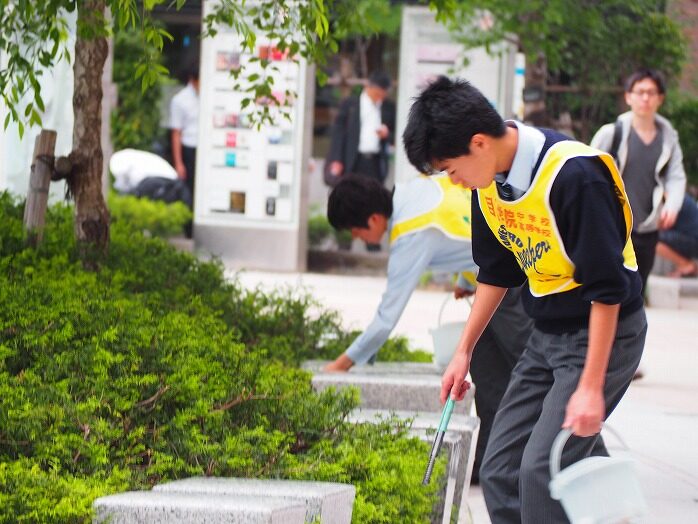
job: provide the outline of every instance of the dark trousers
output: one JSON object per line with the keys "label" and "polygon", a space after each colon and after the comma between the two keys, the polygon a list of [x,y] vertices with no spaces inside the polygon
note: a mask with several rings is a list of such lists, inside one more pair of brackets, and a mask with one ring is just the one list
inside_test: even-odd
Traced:
{"label": "dark trousers", "polygon": [[192,196],[192,202],[193,200],[196,169],[196,148],[182,146],[182,160],[185,166],[187,174],[186,175],[186,184],[190,191]]}
{"label": "dark trousers", "polygon": [[480,468],[497,409],[509,383],[512,372],[524,349],[532,330],[533,322],[524,310],[521,300],[522,287],[508,290],[503,300],[475,347],[470,364],[470,371],[475,387],[475,403],[480,425],[472,477],[473,481],[478,481]]}
{"label": "dark trousers", "polygon": [[648,277],[654,264],[657,244],[659,239],[659,234],[656,230],[655,232],[641,233],[632,232],[631,237],[638,264],[638,271],[641,277],[643,294],[645,294]]}
{"label": "dark trousers", "polygon": [[[194,190],[196,170],[196,148],[189,147],[182,145],[182,160],[186,169],[186,184],[190,192],[192,205],[189,207],[192,211],[195,200],[194,195]],[[192,238],[192,234],[193,224],[190,220],[184,227],[184,233],[187,238]]]}
{"label": "dark trousers", "polygon": [[[555,524],[568,522],[562,506],[549,495],[549,456],[553,441],[559,432],[564,419],[567,403],[577,386],[586,359],[588,343],[588,329],[560,334],[545,333],[534,328],[523,354],[513,371],[511,380],[496,415],[480,473],[480,481],[488,510],[492,523]],[[642,355],[647,327],[644,309],[640,309],[619,321],[606,375],[604,390],[606,416],[610,415],[629,386]],[[598,436],[587,438],[572,437],[566,444],[562,457],[562,468],[590,455],[607,455],[602,439]]]}
{"label": "dark trousers", "polygon": [[378,153],[372,154],[366,154],[358,153],[354,165],[350,171],[353,174],[361,175],[369,177],[379,181],[379,182],[383,183],[383,178],[380,166],[380,156]]}

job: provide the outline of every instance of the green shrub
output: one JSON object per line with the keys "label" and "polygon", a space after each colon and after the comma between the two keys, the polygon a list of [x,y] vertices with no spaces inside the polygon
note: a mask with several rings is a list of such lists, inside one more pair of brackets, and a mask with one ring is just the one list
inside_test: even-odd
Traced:
{"label": "green shrub", "polygon": [[684,167],[686,171],[689,183],[698,187],[698,98],[678,97],[673,96],[669,99],[662,112],[671,122],[678,132],[683,155]]}
{"label": "green shrub", "polygon": [[353,483],[357,488],[354,523],[427,522],[439,483],[422,488],[420,480],[428,455],[428,444],[407,437],[405,424],[393,420],[377,425],[350,425],[345,416],[358,404],[356,391],[313,393],[309,374],[294,367],[300,360],[317,357],[317,353],[343,350],[351,335],[341,331],[336,313],[322,311],[311,299],[298,292],[263,293],[243,290],[236,282],[225,283],[220,265],[198,261],[189,254],[178,252],[162,240],[145,238],[123,220],[114,221],[109,253],[98,272],[85,272],[76,257],[71,208],[60,206],[49,209],[44,244],[37,250],[24,248],[21,225],[22,206],[6,195],[0,195],[0,352],[0,522],[89,522],[93,498],[118,491],[146,488],[164,480],[200,475],[311,479]]}
{"label": "green shrub", "polygon": [[163,237],[173,236],[182,233],[184,225],[192,219],[192,213],[184,203],[180,202],[168,203],[127,195],[119,195],[112,192],[108,200],[112,222],[123,222],[123,226],[139,232],[146,232],[152,236]]}
{"label": "green shrub", "polygon": [[428,448],[424,442],[406,438],[408,425],[396,418],[387,418],[377,424],[359,424],[345,427],[342,438],[336,442],[324,441],[307,454],[323,465],[308,475],[304,473],[293,478],[354,483],[357,487],[352,523],[418,523],[429,522],[429,510],[436,495],[444,486],[438,479],[444,479],[446,463],[444,453],[436,462],[431,482],[427,487],[421,484],[428,458]]}
{"label": "green shrub", "polygon": [[85,516],[90,514],[90,507],[94,499],[115,492],[128,490],[129,471],[114,468],[106,475],[87,476],[79,477],[62,472],[54,466],[44,469],[35,462],[25,457],[15,461],[0,462],[0,523],[45,523],[50,522],[71,523],[86,522]]}
{"label": "green shrub", "polygon": [[310,247],[319,247],[332,233],[332,228],[327,218],[323,215],[316,214],[309,217],[308,222],[308,239]]}
{"label": "green shrub", "polygon": [[114,32],[114,52],[113,79],[118,91],[118,104],[111,114],[111,134],[115,152],[126,147],[150,151],[156,141],[164,135],[164,131],[160,129],[160,104],[162,96],[162,88],[169,80],[158,77],[156,84],[145,91],[142,90],[142,80],[134,74],[139,61],[145,53],[150,55],[150,60],[156,64],[162,65],[162,58],[156,47],[150,42],[146,42],[139,30],[123,29]]}
{"label": "green shrub", "polygon": [[353,238],[351,232],[345,228],[341,230],[333,230],[333,235],[336,243],[339,249],[345,249],[347,250],[351,248]]}
{"label": "green shrub", "polygon": [[410,349],[408,340],[405,337],[399,336],[388,339],[378,353],[378,361],[385,361],[402,362],[406,361],[419,362],[432,362],[433,355],[423,350],[416,349]]}

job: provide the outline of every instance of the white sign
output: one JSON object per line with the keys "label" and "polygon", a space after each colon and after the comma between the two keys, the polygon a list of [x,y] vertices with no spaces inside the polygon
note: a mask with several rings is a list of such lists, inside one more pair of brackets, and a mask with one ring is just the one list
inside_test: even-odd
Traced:
{"label": "white sign", "polygon": [[[195,201],[195,225],[274,229],[298,229],[299,215],[304,118],[306,65],[303,60],[295,61],[272,45],[259,34],[254,53],[243,51],[240,38],[230,27],[220,27],[216,36],[202,39],[200,74],[200,100],[199,143],[197,150]],[[260,130],[252,126],[248,115],[253,104],[274,104],[275,100],[257,100],[245,109],[240,108],[245,93],[235,90],[231,71],[242,67],[241,79],[253,73],[265,74],[259,62],[249,62],[253,56],[269,61],[278,71],[265,70],[274,78],[272,98],[284,103],[287,90],[297,94],[291,103],[291,119],[277,117],[275,126],[264,125]],[[207,1],[204,6],[206,16],[217,2]]]}
{"label": "white sign", "polygon": [[[440,75],[463,78],[469,81],[483,93],[504,118],[510,118],[515,68],[515,47],[510,44],[502,43],[500,48],[502,52],[496,56],[490,55],[482,48],[465,51],[463,46],[453,41],[446,27],[436,22],[434,13],[426,7],[409,6],[403,8],[401,35],[399,80],[399,94],[397,110],[395,176],[396,182],[406,182],[419,174],[409,162],[405,154],[402,137],[412,101],[431,80]],[[467,67],[462,66],[464,55],[468,57],[469,63]]]}

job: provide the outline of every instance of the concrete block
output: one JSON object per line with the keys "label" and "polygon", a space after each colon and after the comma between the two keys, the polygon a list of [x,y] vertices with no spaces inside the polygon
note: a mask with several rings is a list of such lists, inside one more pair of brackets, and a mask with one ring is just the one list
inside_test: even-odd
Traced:
{"label": "concrete block", "polygon": [[681,297],[692,298],[698,298],[698,278],[693,277],[691,278],[683,278],[679,279],[680,295]]}
{"label": "concrete block", "polygon": [[218,495],[236,495],[270,497],[303,504],[306,510],[305,523],[321,522],[323,524],[350,524],[355,494],[355,486],[347,484],[320,482],[231,478],[198,477],[173,481],[155,486],[153,490],[157,492]]}
{"label": "concrete block", "polygon": [[[436,412],[440,413],[442,408],[439,399],[441,388],[441,375],[401,373],[364,374],[359,372],[347,373],[324,373],[320,372],[315,374],[312,379],[313,386],[318,392],[330,387],[342,388],[352,386],[359,388],[361,395],[361,407],[371,409],[380,409],[415,412],[420,413]],[[470,387],[463,401],[457,403],[454,413],[466,415],[472,412],[475,387]]]}
{"label": "concrete block", "polygon": [[654,262],[653,266],[651,270],[651,275],[661,276],[665,275],[674,269],[674,265],[669,261],[659,256],[656,256]]}
{"label": "concrete block", "polygon": [[680,283],[679,279],[650,275],[647,287],[647,299],[651,307],[675,309],[679,309],[680,293]]}
{"label": "concrete block", "polygon": [[[475,452],[480,423],[479,418],[454,413],[450,420],[447,433],[444,439],[444,447],[449,455],[448,479],[443,497],[443,510],[434,522],[450,523],[451,508],[454,503],[458,514],[458,522],[467,522],[468,505],[467,499],[474,462]],[[372,422],[394,415],[404,420],[412,420],[410,433],[426,441],[431,442],[440,420],[440,413],[418,413],[403,411],[378,410],[361,408],[351,413],[348,420],[355,423]],[[425,458],[425,468],[428,460],[428,454]]]}
{"label": "concrete block", "polygon": [[[406,362],[378,362],[371,364],[355,365],[347,372],[351,374],[366,374],[370,375],[375,374],[379,375],[388,374],[403,375],[401,374],[416,375],[432,375],[441,377],[442,373],[436,365],[432,363]],[[302,368],[315,373],[322,372],[322,368],[330,361],[322,360],[309,360],[302,363]]]}
{"label": "concrete block", "polygon": [[99,498],[92,504],[95,511],[94,524],[189,524],[193,523],[222,524],[304,524],[306,511],[304,504],[283,499],[270,497],[232,496],[172,493],[148,491],[128,492]]}
{"label": "concrete block", "polygon": [[[448,455],[448,467],[446,473],[446,481],[438,499],[443,501],[432,515],[431,524],[451,524],[454,512],[459,513],[460,509],[458,505],[457,487],[458,481],[458,473],[462,468],[463,464],[461,455],[460,454],[462,437],[459,434],[449,431],[444,435],[442,446],[442,453],[445,451]],[[425,435],[417,435],[424,440],[432,442],[432,438]],[[425,468],[427,463],[425,459]]]}

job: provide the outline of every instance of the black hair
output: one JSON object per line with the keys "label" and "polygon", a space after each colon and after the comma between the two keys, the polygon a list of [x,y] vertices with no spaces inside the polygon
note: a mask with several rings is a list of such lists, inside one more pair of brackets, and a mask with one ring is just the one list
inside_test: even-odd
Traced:
{"label": "black hair", "polygon": [[328,197],[327,216],[331,225],[337,230],[368,227],[368,220],[370,216],[377,213],[388,218],[392,215],[393,209],[392,196],[391,192],[375,179],[360,175],[354,174],[343,178],[334,188]]}
{"label": "black hair", "polygon": [[369,85],[373,85],[387,91],[391,88],[391,80],[388,74],[384,72],[380,71],[375,71],[369,76],[368,81]]}
{"label": "black hair", "polygon": [[635,84],[647,78],[654,82],[660,94],[664,95],[666,90],[666,83],[663,74],[657,70],[647,68],[643,68],[637,70],[628,77],[625,82],[625,92],[627,93],[631,92]]}
{"label": "black hair", "polygon": [[185,76],[186,82],[188,82],[192,80],[198,81],[199,79],[199,69],[198,65],[194,65],[189,67],[185,70]]}
{"label": "black hair", "polygon": [[418,171],[429,174],[432,169],[431,165],[433,161],[450,159],[469,154],[469,145],[473,135],[480,133],[494,137],[502,137],[506,132],[504,121],[484,95],[467,81],[458,79],[452,80],[444,76],[440,76],[430,83],[414,101],[409,113],[408,122],[402,137],[408,159]]}

